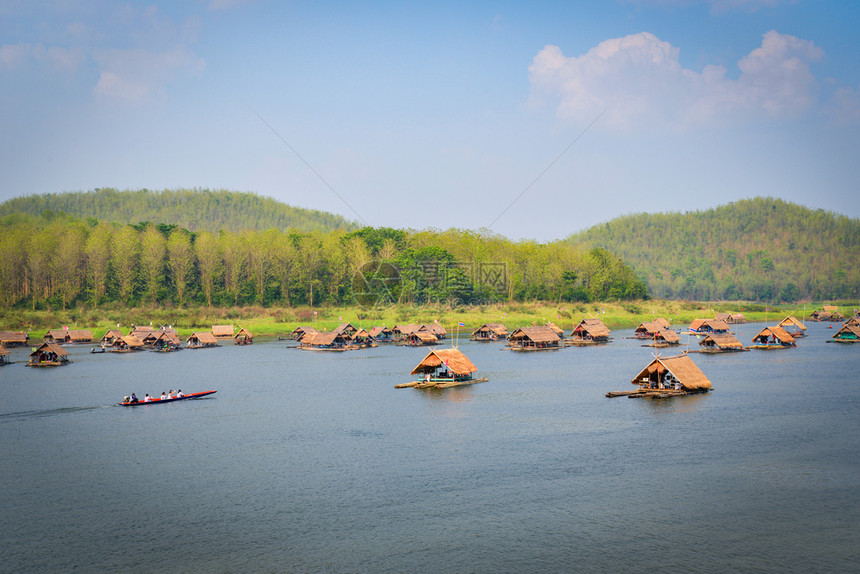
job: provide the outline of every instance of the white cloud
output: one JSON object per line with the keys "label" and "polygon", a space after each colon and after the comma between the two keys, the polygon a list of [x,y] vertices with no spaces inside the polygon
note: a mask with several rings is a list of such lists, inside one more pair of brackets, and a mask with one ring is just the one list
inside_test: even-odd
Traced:
{"label": "white cloud", "polygon": [[154,99],[161,99],[165,97],[164,84],[177,74],[192,74],[201,72],[205,66],[205,62],[184,46],[180,46],[170,51],[160,52],[152,52],[140,49],[134,50],[105,50],[97,52],[94,56],[100,71],[99,80],[93,91],[97,96],[117,99],[130,103],[137,103]]}
{"label": "white cloud", "polygon": [[38,44],[19,43],[0,46],[0,72],[27,67],[34,62],[46,62],[56,70],[70,72],[74,71],[85,62],[85,56],[83,50],[76,48],[68,48]]}
{"label": "white cloud", "polygon": [[732,80],[723,66],[707,66],[700,72],[682,67],[679,62],[679,49],[647,32],[604,41],[580,57],[566,57],[557,46],[548,45],[537,54],[529,68],[533,99],[537,100],[546,95],[558,99],[557,115],[561,118],[588,123],[605,110],[605,123],[618,129],[631,129],[644,126],[667,125],[680,129],[687,129],[699,124],[731,121],[750,114],[771,117],[796,116],[816,104],[818,83],[810,70],[810,64],[821,59],[823,51],[811,42],[772,31],[764,35],[762,45],[739,61],[740,78]]}

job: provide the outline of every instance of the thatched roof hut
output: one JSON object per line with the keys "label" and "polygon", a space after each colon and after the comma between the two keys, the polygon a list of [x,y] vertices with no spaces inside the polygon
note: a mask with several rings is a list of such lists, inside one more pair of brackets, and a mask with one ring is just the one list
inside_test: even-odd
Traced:
{"label": "thatched roof hut", "polygon": [[535,350],[556,349],[560,348],[561,340],[556,331],[548,326],[531,326],[516,329],[509,337],[509,344],[513,350]]}
{"label": "thatched roof hut", "polygon": [[688,392],[706,392],[711,389],[711,382],[695,364],[687,354],[673,357],[656,357],[641,371],[630,382],[635,385],[660,388],[660,385],[668,389],[676,387],[676,382],[684,390]]}
{"label": "thatched roof hut", "polygon": [[801,337],[805,336],[805,332],[808,328],[800,321],[792,316],[787,316],[776,325],[783,328],[793,336],[796,337],[800,336]]}
{"label": "thatched roof hut", "polygon": [[824,305],[822,310],[813,311],[809,319],[813,321],[842,321],[844,317],[838,310],[838,306]]}
{"label": "thatched roof hut", "polygon": [[44,340],[48,342],[55,342],[60,344],[67,343],[91,343],[93,339],[92,331],[88,329],[81,330],[59,329],[50,329],[45,335]]}
{"label": "thatched roof hut", "polygon": [[585,319],[574,327],[571,333],[571,337],[575,340],[585,341],[602,342],[608,341],[611,333],[609,329],[603,322],[598,319]]}
{"label": "thatched roof hut", "polygon": [[833,335],[832,340],[838,342],[849,342],[853,343],[860,342],[860,325],[846,323]]}
{"label": "thatched roof hut", "polygon": [[382,342],[386,342],[391,341],[393,335],[392,330],[385,326],[374,326],[369,333],[371,337],[377,341]]}
{"label": "thatched roof hut", "polygon": [[796,341],[790,334],[781,327],[775,326],[770,326],[762,329],[757,335],[753,337],[752,341],[758,345],[769,347],[775,346],[792,347],[796,346]]}
{"label": "thatched roof hut", "polygon": [[671,323],[666,319],[662,317],[658,317],[653,320],[654,323],[656,323],[665,329],[670,329],[671,327]]}
{"label": "thatched roof hut", "polygon": [[445,339],[447,335],[447,331],[440,323],[434,322],[435,323],[426,324],[421,326],[420,330],[428,332],[432,334],[438,339]]}
{"label": "thatched roof hut", "polygon": [[634,335],[639,338],[654,338],[656,334],[664,328],[661,324],[654,321],[649,322],[643,322],[634,330]]}
{"label": "thatched roof hut", "polygon": [[299,346],[303,349],[330,350],[344,350],[348,347],[348,342],[342,334],[333,331],[331,332],[309,334],[302,338]]}
{"label": "thatched roof hut", "polygon": [[99,342],[105,345],[111,345],[119,338],[123,336],[119,329],[109,329],[102,337]]}
{"label": "thatched roof hut", "polygon": [[213,325],[211,330],[211,334],[218,339],[226,339],[234,337],[234,325]]}
{"label": "thatched roof hut", "polygon": [[415,375],[420,374],[434,374],[438,369],[443,368],[460,377],[467,376],[477,371],[477,368],[460,350],[451,348],[453,349],[440,349],[429,352],[419,364],[412,370],[411,374]]}
{"label": "thatched roof hut", "polygon": [[438,344],[439,340],[435,335],[427,331],[415,331],[406,336],[406,343],[411,346],[415,346],[434,345]]}
{"label": "thatched roof hut", "polygon": [[20,346],[26,346],[29,338],[28,334],[21,331],[0,331],[0,345],[3,345],[7,347]]}
{"label": "thatched roof hut", "polygon": [[126,351],[139,350],[143,349],[144,345],[143,341],[135,335],[130,334],[128,335],[119,337],[110,345],[114,351]]}
{"label": "thatched roof hut", "polygon": [[689,331],[697,333],[727,333],[730,329],[729,324],[722,320],[712,319],[696,319],[690,324]]}
{"label": "thatched roof hut", "polygon": [[66,329],[49,329],[46,333],[43,339],[47,342],[54,342],[60,344],[71,341],[68,335],[69,331]]}
{"label": "thatched roof hut", "polygon": [[306,335],[315,333],[319,332],[313,327],[309,326],[298,326],[289,334],[289,338],[299,341]]}
{"label": "thatched roof hut", "polygon": [[253,343],[253,336],[249,330],[243,327],[236,333],[234,338],[237,345],[247,345]]}
{"label": "thatched roof hut", "polygon": [[[186,346],[189,348],[202,348],[218,346],[218,340],[212,332],[193,332],[186,340]],[[231,331],[232,333],[232,326]]]}
{"label": "thatched roof hut", "polygon": [[150,344],[156,349],[163,350],[174,350],[181,347],[181,341],[174,331],[159,331],[158,334]]}
{"label": "thatched roof hut", "polygon": [[734,335],[726,333],[724,334],[710,333],[698,343],[706,351],[714,352],[723,351],[744,351],[743,345]]}
{"label": "thatched roof hut", "polygon": [[30,359],[26,366],[60,366],[68,363],[68,352],[56,343],[52,342],[46,342],[41,345],[29,355]]}
{"label": "thatched roof hut", "polygon": [[670,345],[678,345],[680,342],[680,338],[678,334],[674,331],[667,329],[662,328],[655,333],[654,337],[657,344]]}
{"label": "thatched roof hut", "polygon": [[483,325],[474,331],[471,336],[471,340],[482,341],[492,341],[506,338],[508,336],[508,332],[506,326],[500,323],[490,323]]}
{"label": "thatched roof hut", "polygon": [[563,329],[562,329],[554,323],[552,322],[547,322],[545,326],[553,330],[557,335],[560,339],[565,337],[565,333]]}
{"label": "thatched roof hut", "polygon": [[354,333],[358,331],[358,329],[350,323],[346,322],[341,324],[335,329],[332,331],[344,335],[345,338],[351,338]]}

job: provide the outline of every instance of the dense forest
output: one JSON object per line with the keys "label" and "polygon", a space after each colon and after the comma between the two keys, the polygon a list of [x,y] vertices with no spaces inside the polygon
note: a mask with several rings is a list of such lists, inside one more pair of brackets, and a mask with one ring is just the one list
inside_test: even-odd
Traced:
{"label": "dense forest", "polygon": [[795,301],[805,299],[855,298],[860,296],[860,221],[822,210],[813,210],[777,199],[757,198],[735,202],[710,210],[684,213],[642,214],[620,217],[567,238],[570,244],[586,249],[604,248],[616,254],[632,267],[646,283],[652,297],[703,300]]}
{"label": "dense forest", "polygon": [[506,301],[603,301],[647,298],[646,286],[620,259],[605,249],[582,250],[562,241],[545,244],[528,241],[513,242],[498,235],[457,230],[439,231],[409,231],[387,228],[364,228],[359,230],[305,231],[297,230],[191,231],[171,223],[122,225],[90,219],[83,221],[69,216],[46,213],[39,216],[10,215],[0,219],[0,305],[6,307],[66,309],[71,306],[127,305],[228,306],[256,304],[265,306],[340,305],[382,306],[394,303],[482,304]]}
{"label": "dense forest", "polygon": [[122,224],[135,224],[142,221],[162,222],[183,227],[189,230],[217,232],[223,229],[238,231],[249,229],[261,231],[272,228],[280,230],[325,231],[340,229],[355,230],[358,226],[340,216],[325,212],[293,207],[272,199],[249,193],[218,190],[188,189],[154,191],[148,190],[123,191],[107,188],[84,192],[53,193],[14,198],[0,204],[0,217],[16,214],[42,215],[65,214],[83,220],[92,219]]}

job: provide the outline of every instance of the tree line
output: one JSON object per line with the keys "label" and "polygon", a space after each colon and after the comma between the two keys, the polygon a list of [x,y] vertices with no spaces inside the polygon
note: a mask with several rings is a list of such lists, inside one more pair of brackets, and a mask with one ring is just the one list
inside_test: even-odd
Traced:
{"label": "tree line", "polygon": [[264,306],[375,305],[439,302],[452,305],[534,300],[566,301],[623,300],[648,298],[647,288],[627,264],[606,249],[582,250],[562,241],[543,244],[532,241],[513,241],[486,231],[419,231],[368,227],[358,230],[299,230],[191,231],[178,225],[145,223],[122,225],[50,214],[40,217],[8,216],[0,219],[0,302],[4,307],[57,308],[111,304],[125,305],[232,306],[255,304]]}
{"label": "tree line", "polygon": [[773,198],[755,198],[735,202],[713,209],[688,213],[637,214],[617,218],[568,238],[571,244],[583,248],[604,247],[616,254],[633,267],[647,285],[651,295],[658,298],[704,300],[741,300],[766,302],[857,298],[860,294],[860,221],[823,210],[814,210]]}

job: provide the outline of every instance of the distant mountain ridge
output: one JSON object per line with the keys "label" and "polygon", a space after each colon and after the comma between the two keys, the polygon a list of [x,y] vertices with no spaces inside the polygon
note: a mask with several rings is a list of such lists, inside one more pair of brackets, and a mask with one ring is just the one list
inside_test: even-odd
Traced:
{"label": "distant mountain ridge", "polygon": [[338,215],[321,211],[293,207],[273,199],[260,196],[254,193],[203,189],[183,189],[155,191],[145,189],[120,191],[112,188],[103,188],[84,192],[52,193],[14,198],[0,204],[0,217],[17,213],[23,213],[38,216],[47,211],[55,213],[62,212],[79,219],[92,218],[113,223],[134,224],[144,221],[177,225],[193,231],[206,230],[216,232],[222,229],[231,231],[277,229],[284,231],[289,228],[307,231],[319,230],[326,231],[337,229],[354,230],[359,226]]}
{"label": "distant mountain ridge", "polygon": [[842,298],[860,298],[860,220],[819,209],[815,210],[774,198],[754,198],[734,202],[708,210],[683,213],[638,214],[619,217],[568,237],[570,243],[588,248],[603,247],[614,253],[631,266],[646,283],[652,297],[703,300],[754,300],[763,301]]}

